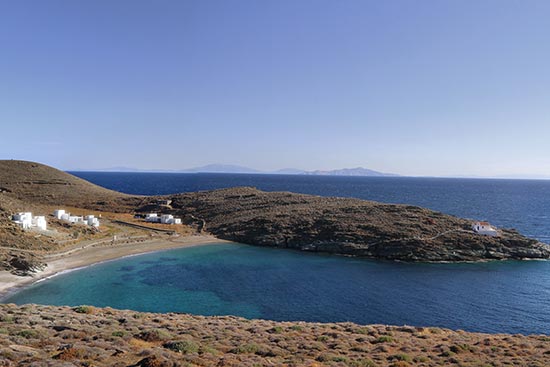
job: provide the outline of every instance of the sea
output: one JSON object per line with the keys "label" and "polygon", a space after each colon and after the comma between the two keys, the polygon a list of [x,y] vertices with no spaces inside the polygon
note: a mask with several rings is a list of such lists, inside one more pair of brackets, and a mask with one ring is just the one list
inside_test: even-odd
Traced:
{"label": "sea", "polygon": [[[550,334],[550,261],[505,261],[453,264],[403,263],[257,247],[248,245],[220,243],[129,257],[62,274],[35,284],[7,298],[2,302],[66,305],[86,304],[155,312],[182,312],[203,315],[228,315],[284,321],[345,322],[442,327],[469,331],[497,333]],[[325,196],[352,197],[383,202],[418,205],[449,214],[479,220],[486,220],[499,227],[515,228],[524,235],[550,243],[550,181],[536,180],[461,179],[441,178],[313,176],[291,175],[78,172],[71,173],[104,187],[132,194],[154,195],[217,189],[238,186],[250,186],[267,191],[288,191]]]}

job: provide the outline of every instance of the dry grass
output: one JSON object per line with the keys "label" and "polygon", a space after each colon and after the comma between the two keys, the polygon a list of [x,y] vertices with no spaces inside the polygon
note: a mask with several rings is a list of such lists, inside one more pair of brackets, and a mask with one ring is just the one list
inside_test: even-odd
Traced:
{"label": "dry grass", "polygon": [[362,367],[389,366],[443,366],[452,365],[468,367],[497,366],[547,366],[550,358],[550,338],[546,336],[531,336],[471,333],[434,328],[398,327],[379,325],[362,326],[350,323],[333,324],[276,322],[261,320],[250,320],[234,317],[203,317],[181,314],[155,314],[94,308],[92,313],[81,313],[82,308],[0,305],[0,366],[59,365],[64,361],[76,366],[295,366],[339,366]]}

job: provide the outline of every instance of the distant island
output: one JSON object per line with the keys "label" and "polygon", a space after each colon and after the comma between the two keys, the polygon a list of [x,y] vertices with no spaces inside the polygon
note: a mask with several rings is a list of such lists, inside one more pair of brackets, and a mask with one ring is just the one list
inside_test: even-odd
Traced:
{"label": "distant island", "polygon": [[82,169],[68,170],[71,171],[89,171],[112,172],[145,172],[168,173],[221,173],[244,174],[270,174],[293,175],[312,175],[335,176],[381,177],[396,177],[401,175],[391,173],[387,173],[361,167],[329,170],[316,170],[310,171],[292,168],[286,168],[273,171],[264,171],[239,165],[223,164],[210,164],[208,165],[185,169],[175,170],[143,169],[127,167],[116,167],[100,169],[94,169],[88,170]]}

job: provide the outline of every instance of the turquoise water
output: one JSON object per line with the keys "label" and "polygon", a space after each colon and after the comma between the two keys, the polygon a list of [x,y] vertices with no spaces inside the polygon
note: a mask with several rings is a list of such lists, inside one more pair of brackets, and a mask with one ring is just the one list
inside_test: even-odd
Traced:
{"label": "turquoise water", "polygon": [[299,320],[324,322],[351,321],[364,324],[375,323],[446,327],[471,331],[521,333],[550,333],[550,262],[497,262],[473,264],[412,264],[376,261],[337,256],[315,254],[234,244],[216,244],[141,255],[104,263],[61,275],[39,283],[8,298],[4,302],[62,305],[75,305],[86,304],[144,311],[165,312],[183,312],[204,315],[237,315],[249,318],[260,318],[276,320]]}

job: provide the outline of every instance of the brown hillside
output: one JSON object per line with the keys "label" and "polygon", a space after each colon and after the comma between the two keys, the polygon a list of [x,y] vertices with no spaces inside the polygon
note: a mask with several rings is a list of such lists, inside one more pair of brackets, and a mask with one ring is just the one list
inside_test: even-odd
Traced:
{"label": "brown hillside", "polygon": [[74,176],[67,173],[39,163],[14,160],[0,160],[0,195],[12,199],[17,199],[28,205],[44,204],[49,205],[62,205],[92,209],[100,207],[104,210],[113,209],[123,210],[136,197],[106,189]]}
{"label": "brown hillside", "polygon": [[37,215],[50,215],[54,207],[70,207],[86,209],[99,209],[103,211],[129,211],[142,199],[106,189],[51,167],[37,163],[13,160],[0,160],[0,270],[12,270],[16,268],[36,269],[41,264],[40,253],[56,250],[63,246],[57,240],[62,239],[67,239],[67,234],[76,231],[71,227],[65,228],[61,227],[49,218],[50,227],[62,236],[48,236],[32,231],[25,231],[12,222],[11,218],[14,213],[25,211],[30,211]]}
{"label": "brown hillside", "polygon": [[178,314],[158,314],[95,308],[89,306],[65,307],[27,305],[19,307],[14,305],[0,305],[0,366],[164,366],[169,367],[202,366],[251,367],[255,366],[320,367],[404,367],[461,366],[465,367],[500,366],[525,366],[540,367],[547,366],[550,354],[550,338],[542,335],[523,336],[517,335],[470,333],[437,328],[374,325],[364,326],[351,323],[326,324],[298,322],[276,322],[264,320],[248,320],[232,316],[207,317]]}

